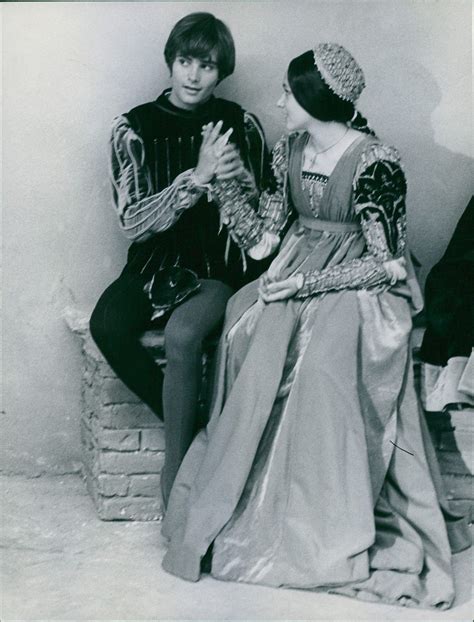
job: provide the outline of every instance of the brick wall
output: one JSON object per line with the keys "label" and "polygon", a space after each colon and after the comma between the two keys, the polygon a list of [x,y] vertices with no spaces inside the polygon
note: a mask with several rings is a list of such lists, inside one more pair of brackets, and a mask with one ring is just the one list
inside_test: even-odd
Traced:
{"label": "brick wall", "polygon": [[[162,515],[160,488],[160,475],[164,459],[164,440],[163,425],[147,406],[142,403],[115,375],[103,358],[88,333],[83,333],[83,364],[82,393],[83,405],[80,425],[83,456],[83,472],[89,492],[96,506],[99,516],[104,520],[159,520]],[[147,342],[158,364],[164,365],[163,340],[161,334],[147,334]]]}

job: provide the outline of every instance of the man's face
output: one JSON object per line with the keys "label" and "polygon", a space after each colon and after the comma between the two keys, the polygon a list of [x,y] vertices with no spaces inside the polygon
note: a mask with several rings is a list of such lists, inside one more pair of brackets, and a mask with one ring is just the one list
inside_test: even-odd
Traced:
{"label": "man's face", "polygon": [[171,77],[172,87],[170,97],[170,101],[176,106],[187,110],[191,110],[204,103],[210,98],[218,82],[219,76],[218,68],[215,54],[212,53],[208,59],[200,59],[188,56],[178,54],[173,63],[171,69]]}

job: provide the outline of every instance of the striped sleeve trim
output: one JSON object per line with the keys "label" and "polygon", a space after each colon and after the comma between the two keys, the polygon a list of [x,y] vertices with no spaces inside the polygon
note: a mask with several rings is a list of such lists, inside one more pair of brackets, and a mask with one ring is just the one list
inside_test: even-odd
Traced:
{"label": "striped sleeve trim", "polygon": [[125,116],[119,116],[114,119],[112,126],[110,168],[114,206],[118,215],[120,227],[126,236],[133,240],[143,240],[153,234],[170,228],[178,219],[183,211],[193,206],[203,193],[205,189],[196,185],[193,174],[194,169],[190,169],[177,176],[171,185],[154,195],[150,173],[145,161],[145,149],[142,139],[131,127]]}

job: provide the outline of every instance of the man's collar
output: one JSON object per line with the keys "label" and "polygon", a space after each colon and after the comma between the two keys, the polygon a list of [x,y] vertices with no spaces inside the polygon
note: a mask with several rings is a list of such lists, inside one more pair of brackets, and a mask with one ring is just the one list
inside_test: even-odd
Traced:
{"label": "man's collar", "polygon": [[171,92],[171,87],[163,91],[155,101],[155,103],[158,107],[167,112],[185,118],[197,118],[205,116],[209,113],[209,111],[213,106],[216,99],[214,95],[213,95],[203,104],[192,110],[187,110],[176,106],[170,101],[169,96]]}

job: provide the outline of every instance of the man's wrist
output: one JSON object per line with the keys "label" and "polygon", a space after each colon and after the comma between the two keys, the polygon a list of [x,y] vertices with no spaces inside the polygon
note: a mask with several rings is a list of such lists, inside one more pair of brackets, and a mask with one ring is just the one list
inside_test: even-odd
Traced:
{"label": "man's wrist", "polygon": [[206,181],[196,169],[192,172],[191,178],[194,184],[195,185],[199,187],[204,187],[204,188],[208,187],[211,180],[212,179],[207,179]]}

